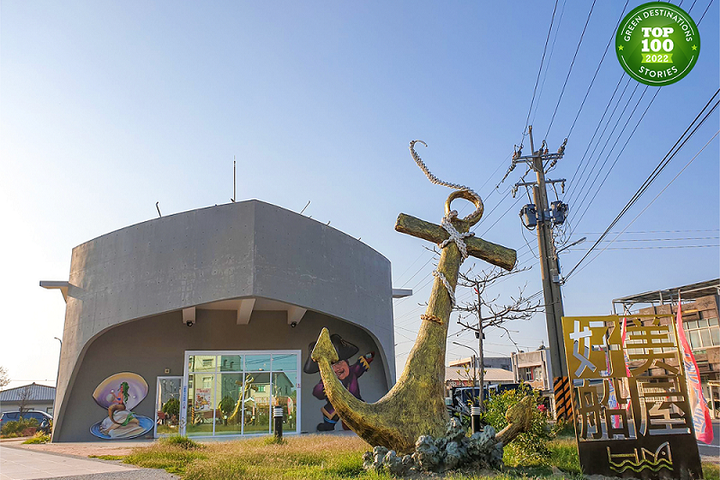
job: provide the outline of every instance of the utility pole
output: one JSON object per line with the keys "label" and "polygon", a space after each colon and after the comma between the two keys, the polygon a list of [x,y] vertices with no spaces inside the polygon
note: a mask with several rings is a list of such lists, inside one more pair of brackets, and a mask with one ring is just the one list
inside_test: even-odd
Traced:
{"label": "utility pole", "polygon": [[550,162],[551,167],[563,157],[567,138],[557,153],[549,153],[544,142],[538,150],[534,149],[532,126],[528,126],[531,151],[531,156],[522,156],[521,149],[515,152],[508,174],[519,161],[529,165],[536,174],[536,182],[518,182],[513,189],[513,197],[519,187],[533,187],[534,204],[525,205],[521,211],[521,217],[526,228],[531,229],[535,227],[537,231],[538,243],[551,362],[555,399],[555,412],[558,419],[571,419],[572,411],[562,329],[562,318],[564,314],[561,292],[561,282],[553,237],[553,226],[564,222],[568,206],[559,201],[548,203],[546,184],[562,183],[564,189],[565,179],[551,180],[545,178],[545,162]]}

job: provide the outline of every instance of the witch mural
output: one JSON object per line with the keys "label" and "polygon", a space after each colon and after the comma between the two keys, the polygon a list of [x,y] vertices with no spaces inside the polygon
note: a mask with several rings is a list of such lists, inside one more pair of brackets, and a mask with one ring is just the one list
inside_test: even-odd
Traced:
{"label": "witch mural", "polygon": [[[360,350],[357,346],[345,340],[338,334],[331,334],[330,339],[338,354],[339,360],[331,366],[336,375],[348,391],[362,401],[359,385],[358,378],[369,370],[369,364],[373,361],[375,352],[371,352],[359,357],[353,365],[349,364],[348,360]],[[332,431],[340,418],[326,396],[323,382],[320,380],[313,390],[313,395],[320,400],[326,400],[325,404],[321,409],[324,422],[317,425],[317,431]],[[309,356],[315,346],[315,341],[309,345],[309,355],[303,368],[304,373],[311,374],[319,372],[318,364]],[[350,429],[341,422],[344,430]]]}
{"label": "witch mural", "polygon": [[148,385],[140,375],[128,372],[123,372],[111,376],[100,383],[93,393],[93,397],[98,405],[106,409],[107,415],[103,420],[96,423],[90,429],[92,434],[103,439],[129,439],[138,437],[147,434],[153,427],[153,420],[147,417],[135,414],[132,409],[140,403],[148,393]]}

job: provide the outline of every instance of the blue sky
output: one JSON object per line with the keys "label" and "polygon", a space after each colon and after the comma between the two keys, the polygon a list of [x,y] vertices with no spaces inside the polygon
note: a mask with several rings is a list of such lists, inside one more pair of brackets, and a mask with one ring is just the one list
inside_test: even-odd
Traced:
{"label": "blue sky", "polygon": [[[432,263],[424,241],[396,233],[392,225],[400,211],[439,223],[449,189],[430,184],[412,160],[406,146],[413,138],[429,142],[418,151],[437,177],[476,189],[485,200],[486,214],[477,231],[485,239],[517,249],[521,264],[534,268],[497,286],[496,294],[533,293],[541,289],[535,232],[523,231],[517,213],[527,199],[513,199],[507,190],[525,171],[519,166],[497,190],[515,144],[521,141],[555,2],[118,2],[4,1],[0,6],[0,130],[4,216],[2,293],[5,309],[0,360],[15,380],[54,381],[65,309],[60,294],[39,289],[38,280],[67,280],[71,248],[97,236],[156,216],[155,203],[167,214],[228,202],[232,194],[232,158],[238,158],[238,199],[257,198],[298,212],[311,200],[305,214],[359,238],[392,260],[394,286],[415,289],[414,297],[396,302],[397,364],[401,367],[412,344],[429,291]],[[699,0],[682,5],[698,23],[702,41],[699,61],[687,78],[660,90],[633,135],[629,135],[658,88],[639,85],[622,72],[611,45],[569,139],[565,157],[547,177],[576,179],[560,197],[570,204],[569,241],[585,236],[590,240],[560,255],[566,273],[614,218],[718,88],[718,2]],[[717,137],[615,243],[607,250],[572,276],[564,288],[565,312],[576,315],[607,314],[612,298],[718,277],[719,154]],[[626,2],[618,1],[596,3],[551,129],[546,133],[592,2],[559,0],[530,120],[538,141],[545,137],[554,151],[567,135]],[[614,230],[619,232],[651,201],[719,129],[716,111],[676,156],[654,184]],[[510,327],[522,348],[535,348],[546,338],[544,315]],[[509,354],[515,348],[497,332],[488,332],[486,355]],[[603,136],[590,141],[607,105],[614,113]],[[449,343],[448,360],[466,356],[470,351]],[[474,345],[474,336],[467,331],[449,339]],[[626,12],[643,2],[629,1]],[[596,189],[614,162],[602,188]]]}

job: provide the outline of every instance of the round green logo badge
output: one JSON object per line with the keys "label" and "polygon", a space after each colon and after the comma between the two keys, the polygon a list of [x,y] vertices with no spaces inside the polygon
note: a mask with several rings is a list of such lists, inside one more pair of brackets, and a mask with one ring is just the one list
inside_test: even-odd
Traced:
{"label": "round green logo badge", "polygon": [[623,68],[632,78],[646,85],[661,86],[675,83],[687,75],[697,62],[700,49],[700,38],[696,24],[684,10],[672,4],[659,2],[650,2],[635,8],[621,21],[616,34],[616,51],[619,61]]}

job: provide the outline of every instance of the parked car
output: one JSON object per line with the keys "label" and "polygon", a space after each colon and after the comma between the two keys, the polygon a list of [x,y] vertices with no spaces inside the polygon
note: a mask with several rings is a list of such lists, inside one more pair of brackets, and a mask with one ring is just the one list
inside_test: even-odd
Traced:
{"label": "parked car", "polygon": [[41,430],[49,433],[51,422],[53,417],[47,413],[41,411],[32,410],[23,412],[17,411],[13,411],[5,412],[0,415],[0,431],[5,423],[11,421],[17,421],[22,418],[27,419],[34,418],[38,423],[40,431]]}

